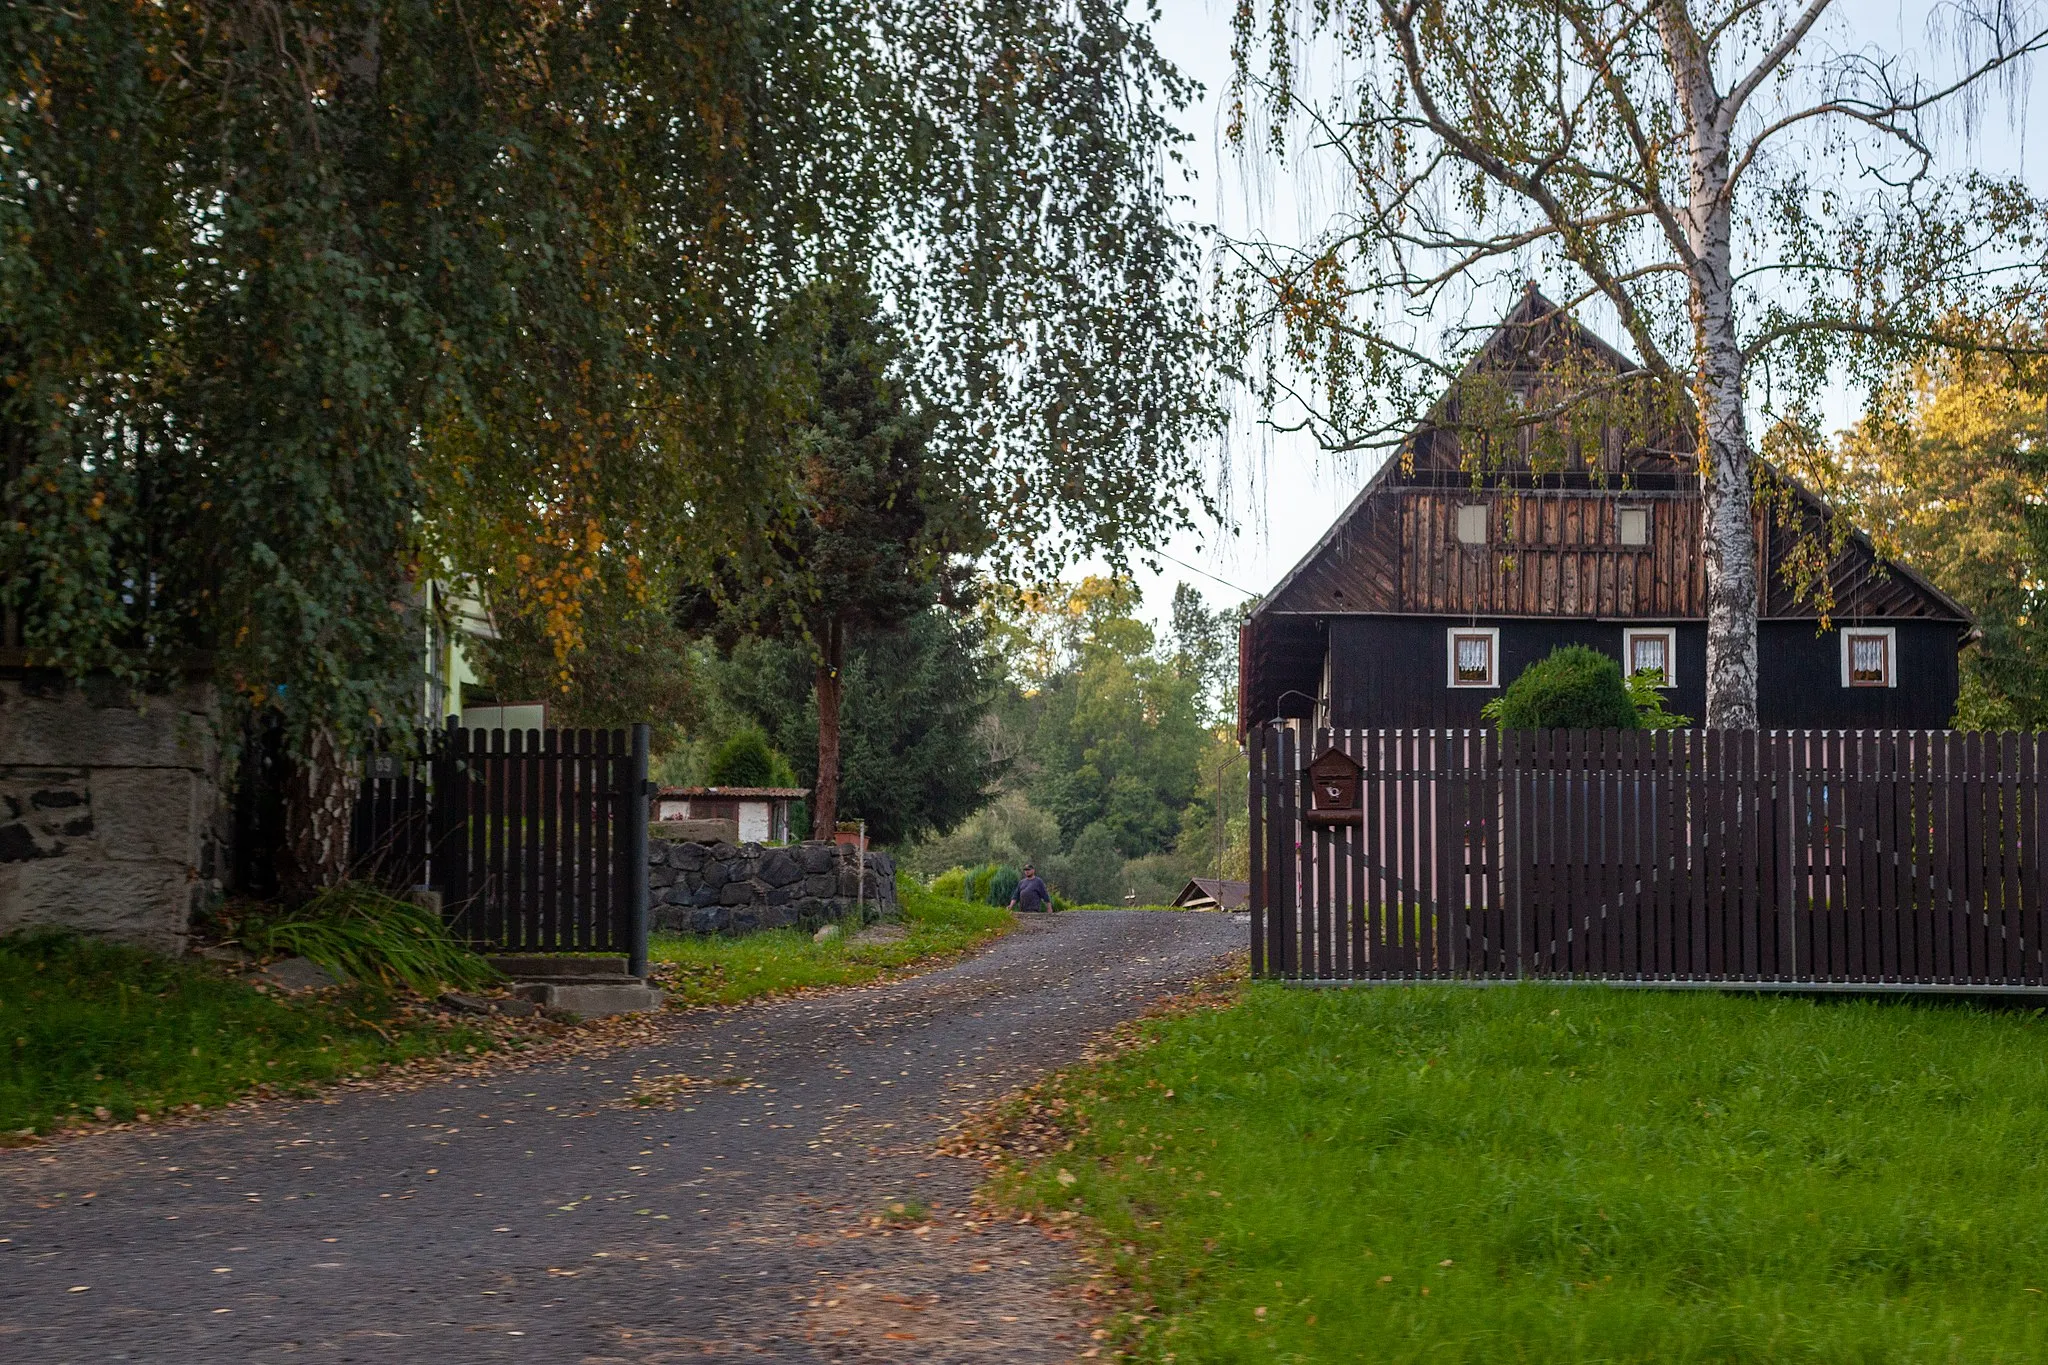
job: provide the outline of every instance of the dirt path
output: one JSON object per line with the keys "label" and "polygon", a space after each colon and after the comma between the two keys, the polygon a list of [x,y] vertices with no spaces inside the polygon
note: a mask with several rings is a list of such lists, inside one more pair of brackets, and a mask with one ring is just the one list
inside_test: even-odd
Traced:
{"label": "dirt path", "polygon": [[[984,954],[936,973],[873,988],[689,1014],[662,1045],[400,1093],[345,1093],[248,1118],[0,1153],[0,1360],[43,1361],[653,1361],[738,1356],[807,1360],[1066,1360],[1086,1345],[1075,1297],[1059,1290],[1076,1263],[1037,1230],[965,1219],[978,1167],[933,1154],[933,1142],[963,1109],[1076,1057],[1088,1039],[1244,949],[1243,921],[1222,915],[1096,912],[1035,919]],[[930,1210],[927,1231],[875,1229],[869,1220],[901,1200]]]}

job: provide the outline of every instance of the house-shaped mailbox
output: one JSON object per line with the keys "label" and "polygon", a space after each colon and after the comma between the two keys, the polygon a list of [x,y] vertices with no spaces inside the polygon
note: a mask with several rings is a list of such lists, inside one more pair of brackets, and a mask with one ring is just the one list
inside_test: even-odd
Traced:
{"label": "house-shaped mailbox", "polygon": [[1356,760],[1333,746],[1325,750],[1308,765],[1310,796],[1308,819],[1313,823],[1342,823],[1357,819],[1361,814],[1360,786],[1361,766]]}

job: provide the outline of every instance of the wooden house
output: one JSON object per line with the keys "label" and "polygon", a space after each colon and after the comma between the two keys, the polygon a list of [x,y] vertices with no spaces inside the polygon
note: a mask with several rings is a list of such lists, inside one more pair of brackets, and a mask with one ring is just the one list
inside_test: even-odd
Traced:
{"label": "wooden house", "polygon": [[[1563,423],[1478,427],[1459,407],[1477,377],[1498,407],[1545,413],[1567,366],[1581,385],[1589,364],[1623,376],[1633,367],[1620,353],[1562,315],[1532,287],[1403,447],[1376,472],[1320,542],[1260,601],[1240,637],[1241,724],[1288,718],[1339,727],[1465,727],[1482,725],[1481,708],[1528,665],[1562,644],[1585,644],[1616,657],[1628,672],[1652,668],[1667,678],[1667,709],[1704,720],[1706,571],[1701,546],[1702,498],[1688,422],[1566,429]],[[1910,568],[1882,560],[1866,537],[1853,533],[1825,568],[1834,603],[1828,628],[1787,581],[1787,558],[1827,543],[1828,510],[1810,492],[1780,477],[1791,516],[1759,510],[1759,722],[1768,728],[1942,728],[1951,722],[1958,693],[1958,652],[1973,628],[1965,610]],[[1509,431],[1484,459],[1472,449]]]}

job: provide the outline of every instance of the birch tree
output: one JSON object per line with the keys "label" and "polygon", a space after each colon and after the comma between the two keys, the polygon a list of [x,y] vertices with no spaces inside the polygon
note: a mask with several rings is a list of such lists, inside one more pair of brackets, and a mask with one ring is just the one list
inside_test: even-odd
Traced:
{"label": "birch tree", "polygon": [[[1939,9],[1920,55],[1869,44],[1829,0],[1242,0],[1236,17],[1233,139],[1336,171],[1342,202],[1325,229],[1299,242],[1237,239],[1229,285],[1269,420],[1306,429],[1332,450],[1391,450],[1459,367],[1482,318],[1489,327],[1510,289],[1538,280],[1563,313],[1584,311],[1625,337],[1637,378],[1696,425],[1708,599],[1707,725],[1742,728],[1756,725],[1758,567],[1752,517],[1759,471],[1751,416],[1811,429],[1814,400],[1828,384],[1879,384],[1902,363],[1931,352],[1997,349],[2010,344],[1972,319],[2041,307],[2048,207],[2023,184],[1943,161],[1996,96],[2012,107],[2048,34],[2029,7],[2009,0],[1966,0]],[[1608,374],[1514,416],[1519,423],[1554,423],[1614,384]],[[1336,78],[1316,90],[1316,55],[1328,56]]]}

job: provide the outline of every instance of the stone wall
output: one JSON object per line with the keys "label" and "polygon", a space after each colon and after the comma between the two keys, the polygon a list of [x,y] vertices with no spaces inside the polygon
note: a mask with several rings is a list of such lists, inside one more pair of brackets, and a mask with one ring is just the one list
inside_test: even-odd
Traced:
{"label": "stone wall", "polygon": [[779,927],[814,929],[828,923],[894,918],[899,915],[893,864],[889,854],[871,851],[867,856],[864,893],[857,870],[858,850],[819,840],[787,845],[673,842],[649,838],[650,922],[653,928],[682,932],[738,934]]}
{"label": "stone wall", "polygon": [[139,698],[109,681],[92,679],[82,686],[34,669],[0,671],[0,935],[36,925],[62,927],[173,953],[183,951],[192,912],[218,888],[220,802],[212,688],[198,683]]}

